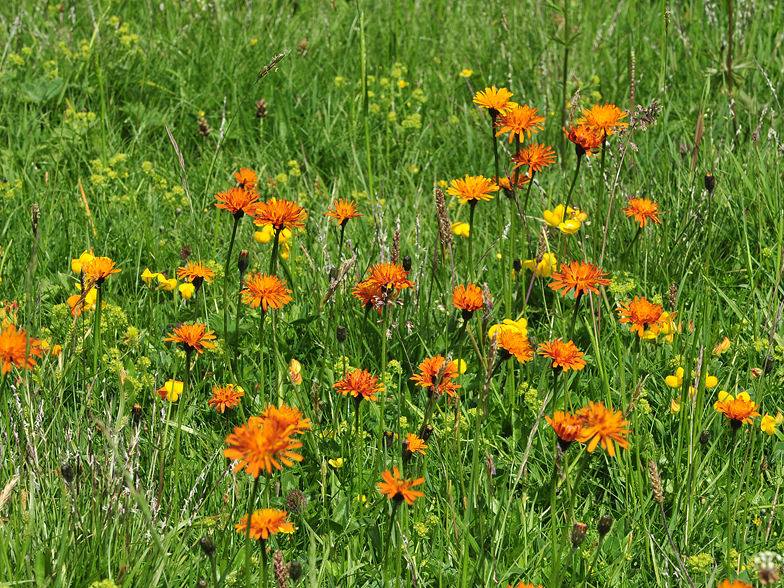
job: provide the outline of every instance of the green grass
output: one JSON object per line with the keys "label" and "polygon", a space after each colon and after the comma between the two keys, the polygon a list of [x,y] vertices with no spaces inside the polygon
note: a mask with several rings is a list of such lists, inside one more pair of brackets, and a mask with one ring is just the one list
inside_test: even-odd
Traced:
{"label": "green grass", "polygon": [[[513,258],[534,259],[545,212],[565,201],[577,159],[560,128],[565,36],[562,4],[432,0],[428,2],[103,2],[5,2],[0,9],[0,295],[2,314],[35,337],[63,347],[59,357],[44,356],[33,370],[12,369],[0,389],[0,498],[0,585],[82,587],[107,578],[125,586],[193,586],[202,577],[217,586],[198,539],[212,537],[221,585],[245,585],[245,537],[233,527],[247,511],[253,479],[224,458],[225,437],[270,399],[298,406],[314,425],[301,439],[303,462],[262,480],[258,507],[286,508],[286,495],[296,488],[308,499],[304,512],[290,515],[298,530],[267,541],[287,560],[302,561],[304,586],[515,586],[520,580],[553,587],[554,545],[563,585],[686,586],[651,491],[647,462],[654,460],[661,475],[668,528],[696,586],[715,586],[727,576],[757,583],[752,557],[765,550],[784,551],[779,503],[784,437],[761,432],[759,417],[733,435],[727,420],[712,408],[719,390],[750,393],[764,416],[783,409],[782,269],[784,230],[781,125],[784,7],[776,2],[735,5],[731,101],[727,69],[729,20],[726,3],[677,2],[665,29],[665,3],[568,2],[569,50],[565,97],[580,109],[610,101],[627,110],[656,102],[663,108],[656,124],[634,132],[625,154],[618,136],[609,138],[603,180],[600,155],[582,162],[572,199],[590,221],[573,237],[550,228],[546,242],[556,256],[601,263],[614,282],[581,303],[573,342],[586,353],[587,368],[559,376],[558,409],[577,409],[593,399],[629,412],[630,447],[613,458],[597,449],[574,487],[585,446],[575,442],[554,472],[555,436],[538,412],[553,388],[553,372],[541,356],[524,365],[511,360],[485,384],[486,328],[507,318],[504,268],[509,269],[510,201],[502,195],[477,206],[472,236],[478,283],[487,284],[495,303],[489,317],[476,313],[462,339],[451,287],[469,282],[468,239],[454,235],[453,259],[442,258],[433,189],[465,174],[492,176],[494,164],[489,117],[472,104],[472,94],[490,85],[504,86],[548,118],[535,140],[553,146],[559,160],[536,176],[525,226],[517,219]],[[228,363],[223,320],[223,282],[233,218],[212,205],[241,166],[258,172],[260,196],[295,200],[308,211],[307,226],[290,240],[290,257],[277,264],[294,300],[266,320],[264,381],[260,383],[258,311],[243,307],[236,360]],[[399,440],[384,450],[382,431],[418,432],[428,397],[409,380],[425,357],[439,354],[466,359],[459,404],[437,401],[427,453],[405,464],[406,477],[425,477],[424,497],[398,511],[388,559],[383,556],[392,507],[376,488],[384,469],[402,465]],[[364,312],[350,293],[370,265],[388,259],[396,227],[416,285],[386,317]],[[511,318],[526,317],[532,345],[570,334],[574,299],[555,295],[546,279],[536,279],[527,306],[522,299],[532,275],[524,271],[513,289]],[[93,311],[74,322],[65,303],[80,281],[70,262],[90,247],[123,269],[105,282],[99,373],[93,372]],[[185,373],[185,353],[163,339],[177,323],[198,319],[216,330],[218,348],[197,357],[184,401],[162,403],[154,390]],[[639,344],[614,309],[636,295],[677,310],[682,329],[671,344]],[[139,277],[146,267],[174,278],[186,246],[218,274],[193,300],[149,288]],[[353,403],[331,390],[342,374],[341,356],[351,365],[388,378],[386,396],[362,407],[362,435],[355,435]],[[251,221],[241,220],[230,268],[229,333],[237,320],[236,255],[247,248],[251,271],[267,271],[272,245],[254,242]],[[342,259],[338,259],[339,229],[322,214],[337,197],[356,200],[363,217],[347,223]],[[658,201],[661,224],[638,229],[620,210],[634,196]],[[240,384],[246,392],[240,407],[221,415],[206,405],[213,385]],[[323,307],[332,268],[355,255],[356,264]],[[702,368],[695,401],[671,415],[671,400],[685,396],[699,364]],[[568,558],[573,521],[588,525],[586,541]],[[447,195],[450,221],[469,222],[469,208]],[[614,196],[604,252],[598,206]],[[302,384],[293,386],[285,368],[293,358],[302,364]],[[664,384],[680,365],[687,373],[680,391]],[[506,136],[498,139],[502,172],[511,170]],[[251,580],[259,585],[261,548],[254,544]],[[613,527],[599,544],[598,520],[611,514]],[[726,335],[733,344],[718,358],[710,353]],[[712,199],[703,186],[706,171],[717,177]],[[280,52],[287,55],[260,80],[260,71]],[[267,116],[256,117],[256,100],[267,101]],[[141,427],[135,427],[131,407],[141,404]],[[37,239],[31,228],[32,206],[38,205]],[[338,325],[348,327],[345,345],[335,339]],[[716,388],[705,389],[706,374],[719,378]],[[66,484],[63,463],[75,473]],[[574,491],[574,521],[567,506]]]}

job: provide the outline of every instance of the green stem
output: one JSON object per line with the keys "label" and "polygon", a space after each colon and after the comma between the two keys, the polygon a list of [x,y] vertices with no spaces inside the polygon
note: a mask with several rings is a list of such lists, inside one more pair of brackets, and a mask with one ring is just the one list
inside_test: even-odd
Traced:
{"label": "green stem", "polygon": [[266,405],[266,397],[264,389],[264,344],[263,337],[266,314],[262,307],[259,327],[259,360],[260,382],[260,393],[262,397],[262,405]]}
{"label": "green stem", "polygon": [[473,263],[473,238],[475,233],[474,220],[474,216],[476,204],[476,200],[469,201],[470,211],[469,223],[470,229],[468,243],[468,255],[470,278],[472,283],[475,283],[475,269]]}
{"label": "green stem", "polygon": [[526,192],[526,195],[522,212],[525,217],[527,213],[527,208],[531,191],[533,185],[533,181],[535,173],[533,170],[530,170],[530,178],[528,184],[528,188]]}
{"label": "green stem", "polygon": [[[565,127],[567,74],[568,68],[569,42],[569,15],[568,10],[569,0],[564,0],[564,56],[562,80],[562,100],[559,108],[561,113],[561,127]],[[561,147],[560,152],[564,154],[565,148],[565,135],[561,134]],[[563,158],[562,162],[566,160]]]}
{"label": "green stem", "polygon": [[388,585],[387,584],[386,575],[386,562],[389,550],[389,545],[391,540],[391,536],[394,523],[395,516],[398,510],[400,505],[400,501],[393,499],[392,503],[392,511],[390,519],[390,523],[384,544],[384,554],[382,564],[383,569],[385,577],[384,586]]}
{"label": "green stem", "polygon": [[251,577],[250,573],[251,561],[251,528],[252,516],[256,498],[258,493],[260,482],[260,477],[256,477],[254,481],[253,487],[250,500],[248,507],[247,529],[245,551],[245,568],[246,588],[251,588]]}
{"label": "green stem", "polygon": [[234,345],[235,349],[238,349],[239,332],[239,328],[240,320],[242,312],[241,311],[243,307],[242,304],[242,296],[241,292],[243,288],[244,273],[241,273],[240,278],[240,286],[238,294],[237,312],[236,316],[234,338]]}
{"label": "green stem", "polygon": [[267,584],[268,565],[266,549],[266,541],[262,538],[260,541],[262,556],[261,554],[262,568],[262,573],[260,577],[259,588],[266,588]]}
{"label": "green stem", "polygon": [[273,247],[270,263],[270,268],[269,275],[274,277],[276,271],[277,263],[277,255],[279,244],[279,238],[282,228],[275,228]]}
{"label": "green stem", "polygon": [[[558,523],[556,512],[556,501],[558,477],[558,465],[553,462],[553,470],[551,483],[550,506],[552,527],[551,536],[552,559],[551,570],[551,588],[558,588],[558,580],[560,557],[559,559]],[[556,454],[558,453],[557,444],[556,445]]]}
{"label": "green stem", "polygon": [[338,268],[341,262],[342,249],[344,241],[344,236],[346,221],[340,225],[340,232],[339,247],[337,260]]}
{"label": "green stem", "polygon": [[583,156],[578,154],[577,162],[574,175],[571,184],[566,200],[565,204],[569,205],[571,201],[571,196],[577,180],[579,173],[581,161]]}
{"label": "green stem", "polygon": [[[233,227],[227,256],[227,260],[224,269],[223,302],[223,310],[224,338],[228,333],[228,285],[229,281],[230,267],[237,229],[242,216],[235,215]],[[227,346],[227,359],[229,352],[229,346]]]}
{"label": "green stem", "polygon": [[730,579],[731,563],[732,527],[733,527],[732,504],[731,500],[732,492],[732,477],[731,473],[734,462],[734,456],[736,444],[736,437],[737,429],[733,427],[730,453],[727,472],[725,481],[726,491],[727,524],[725,564],[725,577]]}
{"label": "green stem", "polygon": [[[180,452],[180,443],[182,428],[182,416],[185,409],[184,407],[185,399],[189,398],[190,382],[190,371],[192,350],[186,348],[186,354],[185,377],[182,396],[179,398],[177,420],[177,428],[175,442],[175,472],[178,472],[178,468]],[[176,382],[174,382],[172,388],[173,394]]]}
{"label": "green stem", "polygon": [[355,401],[355,458],[357,466],[357,474],[358,494],[357,499],[359,512],[361,512],[362,504],[363,478],[363,462],[364,464],[363,454],[361,448],[362,437],[361,430],[361,415],[362,397],[357,397],[360,399]]}
{"label": "green stem", "polygon": [[598,560],[602,545],[603,545],[604,536],[600,536],[596,551],[591,565],[585,575],[583,584],[583,588],[586,588],[587,582],[590,576],[595,570]]}
{"label": "green stem", "polygon": [[[95,315],[94,338],[93,376],[96,377],[98,372],[98,367],[99,355],[101,351],[101,345],[102,341],[101,332],[102,300],[102,288],[96,285],[97,291],[97,302]],[[90,401],[92,397],[92,389],[91,387]]]}
{"label": "green stem", "polygon": [[594,259],[596,259],[596,249],[601,236],[608,227],[603,226],[602,219],[604,219],[603,210],[604,202],[604,177],[605,169],[606,147],[606,134],[605,134],[602,141],[599,187],[597,202],[597,218],[599,222],[596,223],[597,228],[594,239]]}
{"label": "green stem", "polygon": [[[582,297],[582,292],[576,296],[575,303],[573,310],[569,339],[573,341],[574,339],[574,333],[578,311]],[[566,262],[565,258],[563,262]]]}

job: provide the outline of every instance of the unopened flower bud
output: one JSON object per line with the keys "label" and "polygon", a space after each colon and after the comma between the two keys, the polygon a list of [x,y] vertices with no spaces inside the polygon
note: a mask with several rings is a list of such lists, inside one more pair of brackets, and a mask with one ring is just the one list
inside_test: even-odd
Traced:
{"label": "unopened flower bud", "polygon": [[703,430],[700,435],[699,440],[700,444],[704,446],[710,441],[711,433],[709,430]]}
{"label": "unopened flower bud", "polygon": [[714,175],[710,173],[706,173],[704,180],[705,189],[711,193],[712,193],[715,188],[715,179]]}
{"label": "unopened flower bud", "polygon": [[68,462],[63,462],[61,466],[61,473],[64,480],[69,484],[73,481],[74,477],[74,470]]}
{"label": "unopened flower bud", "polygon": [[133,406],[132,411],[132,418],[134,425],[138,426],[140,424],[142,415],[142,408],[138,403]]}
{"label": "unopened flower bud", "polygon": [[295,582],[301,577],[302,573],[302,566],[300,562],[295,560],[289,563],[289,578]]}
{"label": "unopened flower bud", "polygon": [[337,267],[332,267],[329,272],[329,278],[331,282],[336,281],[339,274],[339,271]]}
{"label": "unopened flower bud", "polygon": [[393,431],[389,430],[385,430],[383,434],[383,442],[385,447],[388,448],[390,447],[394,439],[394,435]]}
{"label": "unopened flower bud", "polygon": [[244,274],[247,269],[249,265],[249,254],[248,250],[241,250],[239,256],[237,265],[239,270],[241,274]]}
{"label": "unopened flower bud", "polygon": [[514,259],[513,262],[513,267],[514,271],[519,272],[521,271],[522,267],[522,263],[521,259]]}
{"label": "unopened flower bud", "polygon": [[571,542],[574,549],[576,549],[582,544],[585,539],[587,531],[587,525],[580,522],[574,524],[571,536]]}
{"label": "unopened flower bud", "polygon": [[206,579],[204,578],[200,578],[197,583],[197,588],[208,588],[208,583]]}
{"label": "unopened flower bud", "polygon": [[336,333],[336,337],[339,343],[341,344],[345,343],[347,331],[347,329],[345,325],[341,325],[337,327]]}
{"label": "unopened flower bud", "polygon": [[200,546],[205,555],[209,557],[213,557],[215,550],[215,545],[212,539],[208,536],[202,536],[199,541]]}
{"label": "unopened flower bud", "polygon": [[421,437],[424,441],[426,441],[431,437],[434,432],[434,428],[432,424],[428,424],[423,428],[422,432]]}
{"label": "unopened flower bud", "polygon": [[775,357],[768,355],[763,364],[763,370],[765,375],[769,375],[772,371],[774,367],[775,363]]}
{"label": "unopened flower bud", "polygon": [[597,529],[601,537],[604,537],[611,529],[613,523],[613,519],[611,515],[603,515],[600,519],[598,524]]}
{"label": "unopened flower bud", "polygon": [[411,271],[412,261],[410,255],[407,255],[403,257],[402,263],[403,269],[407,272]]}

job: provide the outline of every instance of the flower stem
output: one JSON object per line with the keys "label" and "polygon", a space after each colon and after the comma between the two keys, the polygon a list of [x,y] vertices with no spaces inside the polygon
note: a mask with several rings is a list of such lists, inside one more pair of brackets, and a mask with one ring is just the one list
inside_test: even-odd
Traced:
{"label": "flower stem", "polygon": [[579,293],[576,297],[575,304],[573,310],[572,320],[571,325],[569,338],[573,341],[574,337],[574,333],[578,311],[582,297],[582,293]]}
{"label": "flower stem", "polygon": [[[556,502],[558,479],[558,466],[554,461],[551,484],[550,505],[552,527],[551,536],[552,559],[551,566],[551,575],[550,579],[552,588],[558,588],[558,580],[560,557],[559,559],[558,522],[556,512]],[[556,455],[558,450],[556,447]]]}
{"label": "flower stem", "polygon": [[565,202],[568,206],[571,202],[571,196],[573,192],[579,173],[582,156],[578,154],[577,162],[575,170],[569,191]]}
{"label": "flower stem", "polygon": [[470,229],[468,243],[468,255],[470,278],[472,283],[475,283],[475,270],[473,262],[473,239],[475,231],[474,222],[474,216],[476,204],[476,200],[469,201],[470,211],[469,223]]}
{"label": "flower stem", "polygon": [[[192,350],[186,348],[186,354],[185,377],[182,396],[179,398],[177,420],[177,428],[175,440],[175,472],[178,472],[179,459],[180,453],[180,443],[182,428],[182,416],[185,408],[184,407],[185,399],[189,398],[190,382],[190,371]],[[172,385],[172,396],[174,393],[176,384],[176,380]]]}
{"label": "flower stem", "polygon": [[362,435],[360,430],[361,424],[361,414],[362,398],[360,395],[356,401],[355,399],[355,458],[357,466],[357,476],[356,478],[358,486],[358,506],[359,512],[361,512],[362,502],[363,480],[363,463],[361,447]]}
{"label": "flower stem", "polygon": [[733,521],[731,500],[732,492],[731,473],[734,462],[734,456],[736,444],[736,437],[737,429],[733,427],[730,453],[727,472],[725,481],[726,493],[727,523],[725,565],[725,577],[730,578],[731,562],[731,545]]}
{"label": "flower stem", "polygon": [[268,565],[266,549],[266,542],[263,538],[260,541],[262,556],[261,554],[262,568],[262,572],[260,577],[259,588],[266,588],[267,584],[267,571]]}
{"label": "flower stem", "polygon": [[263,337],[266,314],[262,307],[259,328],[259,356],[260,386],[260,393],[262,396],[262,405],[266,404],[266,398],[264,390],[264,351],[263,346],[264,342]]}
{"label": "flower stem", "polygon": [[[102,341],[101,334],[102,299],[102,288],[96,285],[97,291],[97,296],[94,327],[94,346],[93,369],[93,377],[96,377],[98,372],[98,367],[99,355],[101,351],[101,345]],[[91,387],[90,398],[90,402],[92,398],[92,389]]]}
{"label": "flower stem", "polygon": [[[228,330],[228,288],[231,259],[237,230],[241,217],[235,216],[227,257],[227,260],[224,269],[223,302],[223,309],[224,337],[226,337]],[[228,344],[227,346],[227,360],[230,353]]]}
{"label": "flower stem", "polygon": [[342,249],[344,241],[344,236],[346,221],[340,225],[340,233],[339,246],[337,262],[339,268],[341,261]]}
{"label": "flower stem", "polygon": [[282,230],[282,227],[275,229],[273,245],[271,257],[270,262],[270,270],[269,274],[272,276],[275,275],[277,264],[277,255],[279,244],[279,237]]}
{"label": "flower stem", "polygon": [[243,288],[244,273],[241,273],[240,278],[240,284],[238,296],[237,309],[235,325],[234,340],[234,344],[235,348],[238,348],[239,331],[239,327],[241,315],[242,305],[242,296],[241,291]]}
{"label": "flower stem", "polygon": [[606,132],[602,141],[600,172],[599,183],[600,181],[597,203],[597,217],[599,221],[596,226],[596,231],[594,241],[594,260],[596,257],[596,249],[598,245],[599,237],[607,228],[602,226],[602,222],[601,222],[604,203],[604,178],[605,168],[606,146]]}
{"label": "flower stem", "polygon": [[246,588],[251,588],[251,577],[250,573],[251,561],[251,524],[253,511],[260,484],[260,477],[256,477],[254,481],[253,487],[250,500],[248,507],[247,532],[245,550],[245,568]]}

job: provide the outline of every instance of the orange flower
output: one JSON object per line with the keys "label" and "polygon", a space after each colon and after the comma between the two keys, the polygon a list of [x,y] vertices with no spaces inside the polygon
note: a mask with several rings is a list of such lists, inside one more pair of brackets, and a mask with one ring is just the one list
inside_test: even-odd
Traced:
{"label": "orange flower", "polygon": [[561,411],[556,411],[551,419],[548,415],[544,415],[548,423],[552,427],[560,441],[565,444],[564,450],[572,442],[579,438],[583,429],[583,419],[576,415],[570,415],[570,413]]}
{"label": "orange flower", "polygon": [[586,363],[582,358],[584,354],[576,347],[572,341],[565,343],[559,338],[551,342],[547,341],[539,346],[538,354],[553,360],[553,369],[562,368],[564,372],[570,369],[576,370],[580,370],[584,368]]}
{"label": "orange flower", "polygon": [[231,446],[223,450],[224,456],[230,459],[240,461],[234,468],[235,472],[245,468],[252,477],[258,477],[262,469],[271,474],[273,467],[278,470],[282,469],[281,463],[287,466],[293,466],[295,461],[302,461],[302,456],[291,451],[302,446],[302,442],[291,440],[292,427],[284,428],[275,420],[270,419],[266,423],[258,417],[250,417],[247,423],[234,428],[234,432],[226,437],[225,442]]}
{"label": "orange flower", "polygon": [[[494,177],[493,180],[500,188],[507,190],[511,190],[511,185],[514,181],[514,174],[511,174],[511,178],[509,177],[504,177],[498,178]],[[518,174],[517,181],[517,189],[520,189],[530,182],[531,178],[525,174]]]}
{"label": "orange flower", "polygon": [[731,342],[726,335],[723,340],[715,346],[711,354],[714,356],[718,356],[727,351],[730,348]]}
{"label": "orange flower", "polygon": [[578,125],[585,125],[590,130],[601,136],[611,137],[618,130],[624,127],[628,127],[628,123],[619,121],[629,115],[613,104],[609,103],[602,105],[596,105],[591,109],[582,111],[583,117],[576,121]]}
{"label": "orange flower", "polygon": [[305,209],[290,201],[272,198],[264,202],[258,202],[255,207],[255,212],[256,216],[253,223],[259,226],[270,225],[276,230],[279,231],[285,228],[291,229],[304,227],[304,220],[308,217]]}
{"label": "orange flower", "polygon": [[280,408],[270,404],[261,413],[260,419],[263,423],[269,420],[275,420],[281,429],[290,429],[290,435],[297,434],[301,434],[311,429],[312,425],[309,418],[301,418],[304,416],[299,409],[295,407],[291,407],[284,403]]}
{"label": "orange flower", "polygon": [[580,125],[577,127],[570,126],[569,130],[562,128],[568,140],[575,144],[575,149],[578,156],[584,155],[589,156],[594,155],[598,153],[603,141],[603,136],[589,129],[586,125]]}
{"label": "orange flower", "polygon": [[717,585],[717,588],[752,588],[752,585],[742,581],[738,580],[730,581],[729,579],[725,579]]}
{"label": "orange flower", "polygon": [[551,289],[558,291],[563,289],[560,295],[565,296],[569,291],[573,289],[576,297],[586,294],[590,291],[597,294],[599,293],[597,286],[610,284],[610,280],[602,277],[608,274],[596,265],[580,261],[572,260],[569,266],[561,263],[561,273],[556,272],[552,274],[554,281],[549,285]]}
{"label": "orange flower", "polygon": [[[275,509],[262,509],[254,512],[251,517],[250,530],[250,538],[257,540],[261,539],[266,540],[271,535],[279,533],[277,532],[294,533],[294,523],[285,520],[288,515],[287,511],[282,511]],[[245,535],[248,535],[247,528],[248,515],[247,514],[240,519],[240,523],[235,526],[235,530]]]}
{"label": "orange flower", "polygon": [[237,407],[240,403],[240,398],[245,395],[243,389],[239,386],[235,386],[230,384],[220,387],[213,386],[213,396],[208,402],[208,406],[214,407],[216,411],[219,411],[223,414],[226,408],[232,409]]}
{"label": "orange flower", "polygon": [[276,276],[271,276],[261,273],[247,275],[244,281],[245,288],[240,291],[244,303],[249,304],[252,309],[261,306],[264,312],[267,312],[269,308],[278,309],[292,300],[292,296],[288,296],[293,292],[286,288],[286,281],[280,279]]}
{"label": "orange flower", "polygon": [[192,324],[194,325],[181,324],[174,328],[174,332],[169,334],[163,341],[181,342],[186,352],[196,351],[200,354],[203,353],[203,348],[213,348],[216,346],[208,340],[217,339],[213,331],[206,332],[206,325],[199,323]]}
{"label": "orange flower", "polygon": [[[521,581],[513,588],[542,588],[542,586],[535,587],[533,584],[527,584],[523,581]],[[507,588],[512,588],[512,586],[508,584]]]}
{"label": "orange flower", "polygon": [[253,170],[246,168],[240,168],[239,171],[234,173],[234,177],[240,188],[250,191],[255,191],[258,183],[257,175]]}
{"label": "orange flower", "polygon": [[522,142],[527,136],[530,140],[531,132],[536,133],[543,128],[544,116],[537,116],[538,109],[525,106],[516,106],[508,109],[500,116],[496,125],[499,129],[495,136],[499,136],[506,132],[510,132],[509,141],[510,145],[516,135],[518,135]]}
{"label": "orange flower", "polygon": [[411,433],[407,433],[406,437],[406,441],[404,443],[404,447],[409,454],[419,453],[423,455],[427,455],[425,450],[429,447],[425,443],[423,439],[419,438],[416,434]]}
{"label": "orange flower", "polygon": [[631,332],[637,332],[641,338],[648,327],[657,335],[661,328],[660,322],[663,312],[661,305],[651,303],[647,299],[635,296],[634,300],[621,303],[617,310],[620,317],[620,323],[631,323],[630,328]]}
{"label": "orange flower", "polygon": [[[434,357],[425,358],[419,365],[420,374],[414,374],[410,379],[416,383],[416,385],[436,392],[439,396],[445,393],[450,397],[454,397],[457,395],[455,391],[462,387],[450,380],[458,377],[457,361],[452,361],[444,367],[445,358],[439,354]],[[433,389],[437,386],[437,390]]]}
{"label": "orange flower", "polygon": [[40,357],[44,354],[41,349],[41,342],[31,337],[29,353],[27,353],[27,333],[23,330],[17,330],[16,325],[10,324],[0,333],[0,362],[2,362],[2,374],[6,374],[11,370],[13,365],[19,368],[31,369],[35,367],[36,362],[33,356]]}
{"label": "orange flower", "polygon": [[629,444],[625,437],[632,431],[623,428],[628,422],[623,419],[622,411],[615,411],[611,408],[605,408],[603,402],[595,403],[589,400],[589,406],[584,407],[577,412],[578,416],[582,417],[585,427],[578,439],[581,442],[589,442],[586,449],[589,453],[594,451],[600,442],[603,447],[611,457],[615,457],[615,447],[613,442],[617,442],[620,448],[628,448]]}
{"label": "orange flower", "polygon": [[477,176],[469,176],[467,173],[464,179],[457,178],[451,182],[451,186],[446,190],[449,195],[457,196],[461,204],[468,202],[474,205],[481,200],[489,200],[493,198],[492,193],[499,191],[499,186],[495,184],[492,180],[481,175]]}
{"label": "orange flower", "polygon": [[551,147],[541,144],[530,144],[520,150],[517,154],[512,157],[512,161],[516,163],[515,169],[523,165],[529,165],[529,173],[532,171],[537,172],[555,162],[555,155]]}
{"label": "orange flower", "polygon": [[362,306],[365,307],[370,304],[377,308],[378,312],[381,313],[383,306],[382,290],[381,286],[366,280],[357,284],[352,292],[353,296],[357,298],[362,302]]}
{"label": "orange flower", "polygon": [[463,318],[467,321],[466,312],[470,318],[471,313],[484,307],[483,298],[483,293],[481,288],[474,284],[469,283],[467,286],[459,285],[455,287],[452,297],[453,306],[463,311]]}
{"label": "orange flower", "polygon": [[484,108],[490,111],[491,116],[495,117],[499,113],[503,113],[505,109],[519,106],[515,103],[508,100],[514,95],[505,88],[498,89],[494,86],[486,88],[484,91],[479,91],[473,98],[473,102],[477,104],[480,108]]}
{"label": "orange flower", "polygon": [[408,273],[401,264],[389,262],[385,262],[373,265],[370,271],[370,274],[365,281],[370,284],[376,285],[383,290],[385,289],[388,296],[397,295],[401,289],[412,288],[415,284],[407,279]]}
{"label": "orange flower", "polygon": [[424,493],[410,489],[414,486],[424,483],[424,478],[421,477],[415,480],[407,479],[403,479],[397,467],[394,465],[392,473],[388,469],[382,473],[383,482],[378,484],[379,491],[389,498],[399,503],[404,500],[411,506],[416,498],[424,496]]}
{"label": "orange flower", "polygon": [[82,269],[88,278],[95,281],[95,285],[99,288],[101,287],[105,279],[112,274],[121,272],[121,268],[115,268],[115,263],[109,257],[94,257],[82,265]]}
{"label": "orange flower", "polygon": [[337,221],[340,226],[343,226],[351,219],[363,216],[362,214],[356,212],[356,206],[354,201],[349,202],[341,198],[334,201],[325,216],[328,216]]}
{"label": "orange flower", "polygon": [[333,386],[336,391],[344,396],[350,395],[357,400],[377,401],[377,394],[385,391],[385,387],[383,383],[378,382],[378,377],[373,375],[366,370],[353,370],[346,374],[345,378],[337,381]]}
{"label": "orange flower", "polygon": [[496,333],[498,347],[504,350],[510,355],[514,355],[519,362],[525,363],[531,360],[534,354],[533,350],[526,336],[520,331],[509,328],[499,328]]}
{"label": "orange flower", "polygon": [[643,228],[649,220],[657,224],[661,224],[658,215],[658,204],[647,198],[633,198],[628,200],[628,207],[623,209],[627,217],[634,217],[635,222],[639,223],[640,228]]}
{"label": "orange flower", "polygon": [[747,392],[741,392],[736,398],[726,393],[720,392],[720,400],[713,404],[716,411],[723,414],[731,420],[731,424],[734,429],[738,428],[743,424],[750,424],[753,417],[760,416],[760,413],[756,411],[759,407],[750,397]]}
{"label": "orange flower", "polygon": [[235,219],[240,218],[245,214],[252,216],[255,214],[255,204],[259,197],[257,191],[236,187],[219,193],[214,196],[217,201],[215,205],[218,209],[224,209],[229,211],[234,215]]}
{"label": "orange flower", "polygon": [[177,277],[183,280],[186,280],[195,286],[200,287],[203,281],[210,283],[215,275],[214,271],[207,267],[205,262],[199,261],[200,262],[189,263],[184,267],[178,267],[177,272]]}

